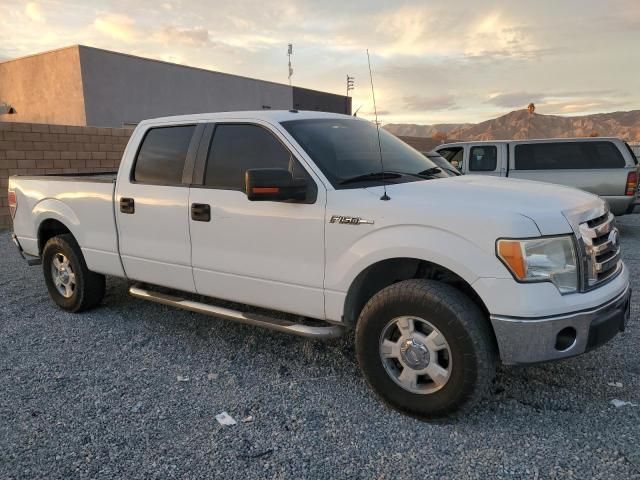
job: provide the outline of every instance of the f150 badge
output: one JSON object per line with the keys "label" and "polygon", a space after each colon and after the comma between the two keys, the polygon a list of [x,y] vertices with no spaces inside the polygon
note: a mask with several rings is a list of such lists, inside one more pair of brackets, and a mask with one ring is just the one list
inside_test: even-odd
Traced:
{"label": "f150 badge", "polygon": [[361,218],[362,217],[354,217],[337,215],[333,215],[330,219],[330,223],[348,224],[352,225],[369,224],[374,224],[374,221]]}

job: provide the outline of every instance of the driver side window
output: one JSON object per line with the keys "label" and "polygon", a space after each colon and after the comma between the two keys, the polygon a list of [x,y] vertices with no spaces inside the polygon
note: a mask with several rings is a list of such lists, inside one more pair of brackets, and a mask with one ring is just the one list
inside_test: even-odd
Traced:
{"label": "driver side window", "polygon": [[289,170],[296,179],[302,179],[313,182],[307,173],[285,146],[266,129],[257,125],[247,124],[216,124],[207,159],[204,182],[205,186],[228,190],[245,191],[245,173],[247,169],[268,168],[277,168]]}
{"label": "driver side window", "polygon": [[461,169],[463,161],[463,147],[451,147],[449,148],[445,148],[437,150],[439,154],[450,162],[455,168]]}

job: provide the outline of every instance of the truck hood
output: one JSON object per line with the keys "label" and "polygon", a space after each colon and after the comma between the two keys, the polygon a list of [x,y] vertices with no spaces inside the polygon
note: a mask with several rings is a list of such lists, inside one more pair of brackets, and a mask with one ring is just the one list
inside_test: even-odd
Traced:
{"label": "truck hood", "polygon": [[[595,195],[570,187],[554,184],[524,180],[478,175],[466,175],[449,178],[412,182],[387,186],[387,191],[392,200],[405,205],[420,205],[424,208],[436,208],[462,217],[486,219],[508,218],[517,215],[527,217],[533,221],[542,235],[552,235],[570,233],[572,228],[567,219],[579,212],[603,209],[604,201]],[[382,191],[382,187],[376,187],[375,192]]]}

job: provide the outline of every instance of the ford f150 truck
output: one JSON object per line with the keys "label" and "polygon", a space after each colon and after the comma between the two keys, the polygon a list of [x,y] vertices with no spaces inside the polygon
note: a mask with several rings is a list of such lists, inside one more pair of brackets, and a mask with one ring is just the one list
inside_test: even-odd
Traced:
{"label": "ford f150 truck", "polygon": [[630,146],[620,139],[614,138],[583,138],[498,141],[462,142],[445,144],[437,147],[436,151],[458,167],[463,173],[468,174],[507,177],[546,182],[579,188],[601,196],[609,205],[611,212],[615,215],[622,215],[632,213],[637,202],[639,169],[638,162]]}
{"label": "ford f150 truck", "polygon": [[572,188],[520,180],[475,176],[449,176],[427,158],[386,132],[369,122],[348,116],[294,110],[205,114],[147,120],[137,126],[127,146],[117,175],[55,176],[12,176],[8,183],[15,242],[32,263],[41,263],[50,298],[61,308],[76,313],[99,305],[104,294],[106,274],[128,279],[134,297],[307,337],[330,338],[354,328],[357,358],[368,383],[388,404],[412,414],[434,419],[461,411],[488,392],[498,359],[507,364],[525,364],[575,356],[599,346],[623,329],[629,312],[630,291],[628,273],[620,257],[619,235],[606,203],[597,196]]}

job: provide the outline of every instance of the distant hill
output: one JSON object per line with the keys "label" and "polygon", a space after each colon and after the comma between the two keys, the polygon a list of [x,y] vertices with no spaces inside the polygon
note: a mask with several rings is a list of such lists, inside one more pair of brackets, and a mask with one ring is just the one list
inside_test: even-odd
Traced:
{"label": "distant hill", "polygon": [[518,110],[490,120],[475,124],[444,124],[426,125],[404,124],[388,124],[383,127],[397,136],[426,137],[445,137],[449,140],[481,140],[504,139],[550,138],[599,136],[614,136],[630,141],[640,141],[640,110],[607,113],[570,117],[536,114],[529,114],[527,110]]}

